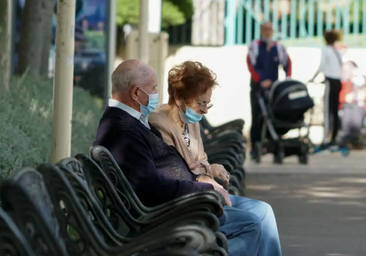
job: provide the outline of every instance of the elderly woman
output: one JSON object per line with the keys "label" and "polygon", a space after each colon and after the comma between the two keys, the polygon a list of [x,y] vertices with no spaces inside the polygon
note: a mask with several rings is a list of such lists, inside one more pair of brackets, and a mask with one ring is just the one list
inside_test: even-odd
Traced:
{"label": "elderly woman", "polygon": [[[227,172],[222,165],[208,163],[202,140],[200,134],[200,128],[198,123],[201,119],[203,114],[207,114],[208,110],[213,106],[210,103],[213,89],[217,85],[216,76],[212,71],[198,62],[186,61],[180,65],[176,66],[169,71],[168,78],[168,86],[169,100],[168,104],[159,106],[149,117],[149,121],[160,131],[165,142],[173,146],[178,150],[189,165],[192,172],[199,175],[197,180],[204,179],[202,180],[212,179],[210,182],[215,182],[213,178],[217,177],[228,182]],[[238,216],[243,215],[249,212],[257,216],[260,222],[261,232],[259,252],[249,255],[272,256],[276,256],[281,255],[281,250],[277,226],[274,214],[271,206],[266,203],[260,201],[242,197],[230,195],[232,206],[226,206],[227,210],[235,211]],[[235,241],[235,228],[231,225],[222,225],[220,229],[229,239],[229,255],[244,255],[233,253]]]}

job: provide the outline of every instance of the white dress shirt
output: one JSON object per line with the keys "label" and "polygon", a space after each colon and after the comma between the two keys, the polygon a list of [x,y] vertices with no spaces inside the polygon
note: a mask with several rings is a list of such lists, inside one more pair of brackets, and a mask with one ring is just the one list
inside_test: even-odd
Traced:
{"label": "white dress shirt", "polygon": [[342,57],[338,50],[335,48],[331,46],[327,45],[327,46],[323,47],[321,53],[321,60],[319,68],[319,71],[323,73],[325,77],[335,79],[341,79],[342,77]]}
{"label": "white dress shirt", "polygon": [[111,107],[115,107],[119,108],[124,111],[125,111],[133,117],[140,121],[143,124],[149,129],[150,129],[150,126],[148,122],[148,117],[144,116],[141,112],[139,112],[132,108],[124,104],[123,103],[113,99],[109,99],[108,106]]}

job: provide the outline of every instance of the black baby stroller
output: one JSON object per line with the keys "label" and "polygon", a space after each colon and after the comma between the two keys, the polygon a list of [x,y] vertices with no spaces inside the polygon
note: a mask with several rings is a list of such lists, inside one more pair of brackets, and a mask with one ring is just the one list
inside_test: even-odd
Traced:
{"label": "black baby stroller", "polygon": [[[289,79],[282,81],[276,81],[269,90],[262,90],[258,91],[257,95],[262,114],[262,118],[263,124],[261,136],[261,141],[255,145],[255,150],[256,162],[260,164],[262,155],[268,153],[274,153],[274,163],[282,164],[284,157],[292,155],[298,155],[300,164],[308,164],[309,138],[309,126],[304,123],[304,113],[313,108],[314,103],[308,92],[306,85],[300,81]],[[282,138],[290,129],[299,129],[300,135],[300,128],[307,128],[306,135],[295,138],[288,139]]]}

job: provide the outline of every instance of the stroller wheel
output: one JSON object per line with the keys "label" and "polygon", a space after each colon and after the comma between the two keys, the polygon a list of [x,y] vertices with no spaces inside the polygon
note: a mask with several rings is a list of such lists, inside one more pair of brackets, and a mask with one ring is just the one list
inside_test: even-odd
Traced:
{"label": "stroller wheel", "polygon": [[301,147],[301,151],[298,157],[300,165],[301,164],[307,165],[309,161],[309,156],[308,152],[309,150],[307,145],[305,144]]}
{"label": "stroller wheel", "polygon": [[259,142],[257,142],[255,146],[255,161],[256,163],[260,163],[261,162],[262,152],[262,144]]}
{"label": "stroller wheel", "polygon": [[309,157],[307,153],[301,153],[303,154],[299,155],[299,163],[302,164],[307,165],[309,160]]}
{"label": "stroller wheel", "polygon": [[274,153],[274,163],[277,164],[282,164],[283,162],[284,156],[285,158],[285,153],[283,147],[279,146],[277,151],[278,152]]}

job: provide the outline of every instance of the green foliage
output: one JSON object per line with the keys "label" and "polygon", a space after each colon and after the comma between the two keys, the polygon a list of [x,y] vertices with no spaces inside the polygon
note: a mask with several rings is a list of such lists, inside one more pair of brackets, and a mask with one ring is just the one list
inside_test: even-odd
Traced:
{"label": "green foliage", "polygon": [[180,11],[184,14],[184,18],[186,19],[190,19],[193,16],[194,12],[193,4],[193,0],[171,0],[165,1],[163,0],[163,2],[169,2],[174,5],[177,6]]}
{"label": "green foliage", "polygon": [[184,24],[186,20],[184,13],[180,10],[178,6],[168,1],[163,1],[162,6],[162,13],[161,26],[164,28],[169,26],[176,25]]}
{"label": "green foliage", "polygon": [[[166,27],[172,25],[177,25],[185,23],[186,19],[190,18],[193,14],[193,5],[192,0],[162,0],[162,27]],[[139,12],[140,0],[117,0],[117,25],[123,25],[127,23],[135,25],[139,24]]]}
{"label": "green foliage", "polygon": [[[11,81],[9,94],[0,98],[0,132],[0,179],[12,171],[27,166],[35,167],[40,163],[48,161],[50,153],[50,148],[52,112],[52,82],[35,80],[30,78],[13,78]],[[74,88],[73,118],[72,125],[72,155],[81,152],[87,153],[90,146],[94,138],[97,126],[102,110],[100,105],[86,92],[79,88]]]}
{"label": "green foliage", "polygon": [[138,24],[139,20],[139,0],[117,0],[117,8],[116,12],[117,14],[117,18],[116,20],[118,25],[123,25],[127,23],[132,24]]}

